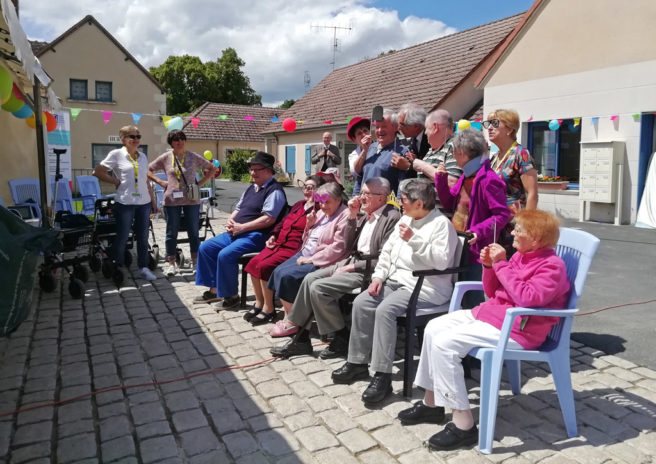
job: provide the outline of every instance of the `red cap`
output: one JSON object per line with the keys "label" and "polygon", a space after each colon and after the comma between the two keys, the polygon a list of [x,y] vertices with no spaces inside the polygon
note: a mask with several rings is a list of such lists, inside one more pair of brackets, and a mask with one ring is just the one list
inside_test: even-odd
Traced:
{"label": "red cap", "polygon": [[358,116],[351,118],[351,119],[348,124],[347,129],[347,134],[348,138],[352,141],[355,141],[353,132],[355,132],[355,129],[358,124],[362,124],[363,123],[367,125],[368,126],[370,126],[370,120],[365,118],[357,117]]}

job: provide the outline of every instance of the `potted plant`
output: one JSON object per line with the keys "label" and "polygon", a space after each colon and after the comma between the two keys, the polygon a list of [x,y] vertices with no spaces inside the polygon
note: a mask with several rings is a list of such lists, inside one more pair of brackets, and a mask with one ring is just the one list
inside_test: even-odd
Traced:
{"label": "potted plant", "polygon": [[538,189],[543,190],[566,190],[569,182],[567,178],[563,176],[554,176],[554,177],[539,175],[538,178]]}

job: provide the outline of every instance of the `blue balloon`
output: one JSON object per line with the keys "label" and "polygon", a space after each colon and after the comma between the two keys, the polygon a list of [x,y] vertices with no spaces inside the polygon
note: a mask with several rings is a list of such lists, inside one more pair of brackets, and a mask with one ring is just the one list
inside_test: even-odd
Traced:
{"label": "blue balloon", "polygon": [[34,114],[32,109],[27,105],[25,105],[18,110],[12,113],[14,116],[20,119],[25,119]]}
{"label": "blue balloon", "polygon": [[219,160],[215,159],[213,160],[212,161],[213,165],[218,168],[219,166],[220,168],[220,164]]}
{"label": "blue balloon", "polygon": [[560,124],[558,120],[557,119],[553,119],[549,122],[548,126],[550,130],[555,131],[559,129],[560,128]]}
{"label": "blue balloon", "polygon": [[183,125],[183,121],[182,118],[178,117],[174,117],[169,121],[168,125],[168,129],[169,131],[176,130],[182,130]]}

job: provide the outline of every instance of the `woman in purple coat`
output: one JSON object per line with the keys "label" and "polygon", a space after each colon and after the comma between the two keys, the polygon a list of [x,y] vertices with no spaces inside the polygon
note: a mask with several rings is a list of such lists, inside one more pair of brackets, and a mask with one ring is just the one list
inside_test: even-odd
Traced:
{"label": "woman in purple coat", "polygon": [[[506,204],[505,184],[491,168],[488,156],[488,146],[482,132],[472,129],[468,129],[459,132],[453,139],[454,157],[463,174],[452,188],[449,188],[446,166],[442,164],[437,167],[435,182],[439,199],[444,208],[453,212],[452,222],[456,230],[474,234],[470,242],[470,267],[465,273],[464,280],[481,280],[482,270],[479,257],[481,250],[498,239],[501,231],[510,220],[510,211]],[[481,292],[467,292],[471,294],[463,299],[463,307],[471,308],[484,300]]]}

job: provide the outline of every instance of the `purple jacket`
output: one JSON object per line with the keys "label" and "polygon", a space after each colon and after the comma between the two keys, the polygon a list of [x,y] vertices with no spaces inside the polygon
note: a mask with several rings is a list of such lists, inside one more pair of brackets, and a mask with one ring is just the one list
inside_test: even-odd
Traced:
{"label": "purple jacket", "polygon": [[[484,247],[494,242],[499,238],[501,231],[509,221],[511,213],[506,202],[506,185],[491,168],[489,160],[485,160],[483,166],[477,171],[472,188],[466,230],[477,234],[477,241],[470,247],[471,253],[470,258],[471,262],[480,262],[479,258],[480,252]],[[454,212],[465,175],[461,176],[456,184],[450,190],[448,186],[447,175],[436,175],[435,180],[438,196],[443,207]],[[496,237],[493,237],[496,224]]]}

